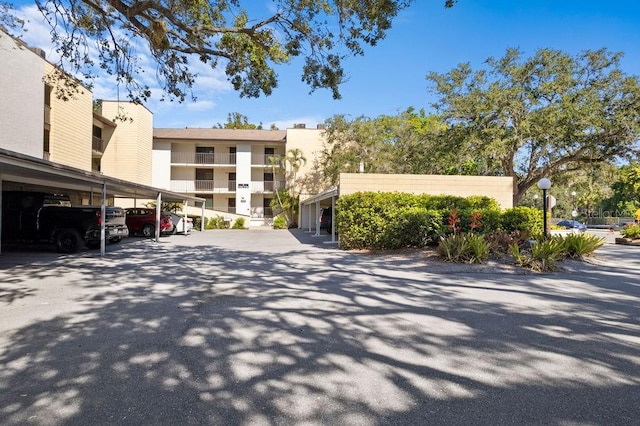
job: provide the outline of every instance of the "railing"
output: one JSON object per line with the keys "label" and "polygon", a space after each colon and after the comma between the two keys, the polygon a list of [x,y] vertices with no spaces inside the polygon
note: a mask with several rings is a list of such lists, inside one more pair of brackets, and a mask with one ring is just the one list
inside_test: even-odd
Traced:
{"label": "railing", "polygon": [[284,188],[286,184],[285,181],[253,181],[251,184],[251,189],[252,193],[274,192],[276,190]]}
{"label": "railing", "polygon": [[171,152],[171,163],[176,164],[203,164],[226,165],[232,165],[236,164],[236,154],[227,153],[229,154],[202,153],[188,152]]}
{"label": "railing", "polygon": [[270,166],[275,165],[275,167],[280,167],[283,157],[282,155],[270,154],[252,154],[251,161],[252,165]]}
{"label": "railing", "polygon": [[[170,190],[175,192],[190,193],[198,192],[211,193],[221,193],[236,192],[237,180],[171,180],[170,185]],[[286,187],[286,181],[253,181],[251,184],[251,193],[271,193],[275,191]]]}
{"label": "railing", "polygon": [[51,111],[51,107],[47,105],[45,105],[44,108],[44,124],[49,124],[51,123],[50,119]]}
{"label": "railing", "polygon": [[92,136],[92,150],[100,153],[104,153],[105,149],[105,145],[104,140],[96,136]]}

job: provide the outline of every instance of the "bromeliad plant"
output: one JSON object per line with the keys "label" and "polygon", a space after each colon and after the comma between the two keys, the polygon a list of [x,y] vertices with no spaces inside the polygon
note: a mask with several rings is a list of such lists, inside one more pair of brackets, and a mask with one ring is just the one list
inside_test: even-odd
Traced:
{"label": "bromeliad plant", "polygon": [[[480,235],[473,233],[466,234],[462,233],[458,233],[462,227],[459,226],[460,218],[457,211],[452,210],[447,219],[447,227],[454,233],[441,239],[438,246],[438,252],[441,257],[448,261],[454,262],[481,263],[489,259],[491,244]],[[478,211],[472,214],[470,228],[474,231],[478,231],[482,226],[482,213]]]}

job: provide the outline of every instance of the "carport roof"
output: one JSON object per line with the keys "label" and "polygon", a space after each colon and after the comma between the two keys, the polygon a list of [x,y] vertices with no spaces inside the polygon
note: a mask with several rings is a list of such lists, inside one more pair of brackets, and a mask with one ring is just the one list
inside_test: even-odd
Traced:
{"label": "carport roof", "polygon": [[98,172],[88,171],[33,157],[0,148],[0,179],[6,181],[84,191],[88,192],[102,190],[102,185],[106,184],[108,194],[122,198],[156,198],[159,193],[164,201],[173,201],[177,202],[188,201],[203,203],[205,199],[186,195],[106,176]]}
{"label": "carport roof", "polygon": [[318,202],[333,198],[338,196],[338,187],[333,187],[302,201],[301,202],[302,205],[309,205]]}

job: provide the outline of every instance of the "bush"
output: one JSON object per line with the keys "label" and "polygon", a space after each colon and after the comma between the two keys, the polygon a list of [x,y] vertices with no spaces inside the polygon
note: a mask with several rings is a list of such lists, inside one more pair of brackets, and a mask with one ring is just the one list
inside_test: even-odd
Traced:
{"label": "bush", "polygon": [[501,223],[501,229],[507,232],[520,231],[525,231],[532,235],[542,234],[543,230],[543,212],[537,209],[529,207],[520,206],[505,210],[502,214]]}
{"label": "bush", "polygon": [[482,236],[471,234],[455,234],[442,238],[438,246],[438,254],[447,261],[456,262],[481,263],[488,259],[490,252],[490,245]]}
{"label": "bush", "polygon": [[554,237],[563,243],[563,253],[565,257],[581,259],[586,256],[590,256],[593,252],[604,244],[604,238],[600,238],[590,234],[568,234],[564,237],[559,235]]}
{"label": "bush", "polygon": [[530,253],[523,252],[517,244],[513,244],[510,249],[510,253],[513,257],[517,265],[529,268],[538,272],[553,271],[557,270],[557,266],[556,262],[564,256],[564,245],[562,239],[554,237],[546,240],[536,242],[531,248]]}
{"label": "bush", "polygon": [[465,216],[460,219],[469,224],[465,230],[470,230],[472,215],[480,212],[483,233],[500,224],[500,214],[495,201],[489,198],[476,196],[466,198],[454,196],[415,195],[404,193],[381,193],[367,192],[341,196],[336,203],[336,229],[340,236],[340,247],[344,249],[394,249],[408,247],[421,247],[437,243],[446,229],[446,219],[452,210],[460,211]]}
{"label": "bush", "polygon": [[417,207],[410,207],[397,212],[396,220],[385,229],[388,235],[382,236],[387,248],[424,247],[437,242],[441,233],[441,216],[439,212],[434,210],[427,210]]}
{"label": "bush", "polygon": [[640,224],[630,224],[626,226],[620,231],[621,235],[626,238],[635,239],[639,239],[640,237]]}
{"label": "bush", "polygon": [[217,216],[210,218],[209,219],[206,223],[205,229],[223,229],[227,228],[227,224],[222,216],[217,215]]}
{"label": "bush", "polygon": [[245,229],[245,219],[241,217],[238,217],[235,221],[232,226],[232,229]]}
{"label": "bush", "polygon": [[287,223],[285,218],[281,216],[278,217],[274,219],[273,228],[276,229],[286,229],[288,228]]}
{"label": "bush", "polygon": [[529,233],[527,232],[516,231],[508,232],[498,230],[484,236],[485,240],[489,243],[491,253],[501,256],[510,253],[511,247],[515,244],[521,249],[528,243],[529,237]]}

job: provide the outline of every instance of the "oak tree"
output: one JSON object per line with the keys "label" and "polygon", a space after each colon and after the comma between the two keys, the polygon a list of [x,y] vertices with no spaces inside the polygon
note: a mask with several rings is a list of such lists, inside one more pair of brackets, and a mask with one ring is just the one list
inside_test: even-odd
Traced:
{"label": "oak tree", "polygon": [[488,58],[485,69],[474,71],[469,64],[463,64],[444,74],[430,73],[427,77],[438,99],[434,106],[446,122],[452,137],[448,139],[450,150],[475,157],[487,174],[514,176],[514,205],[542,176],[552,179],[581,169],[586,165],[593,166],[601,163],[627,160],[638,156],[638,139],[640,135],[640,85],[637,77],[626,75],[620,68],[621,53],[613,53],[604,49],[584,52],[574,56],[553,49],[540,49],[530,58],[523,58],[521,52],[510,48],[502,58]]}
{"label": "oak tree", "polygon": [[[143,65],[137,60],[149,50],[157,66],[157,80],[169,99],[184,100],[195,81],[194,61],[200,61],[213,68],[222,67],[235,90],[244,98],[271,94],[278,82],[275,66],[289,63],[299,56],[303,61],[301,79],[309,85],[311,91],[321,88],[329,89],[335,99],[340,98],[339,86],[347,79],[342,64],[346,56],[363,54],[367,45],[374,46],[385,37],[398,13],[409,6],[414,0],[273,0],[269,5],[247,0],[36,0],[36,4],[51,28],[52,41],[63,59],[58,65],[66,72],[77,77],[94,78],[98,72],[106,72],[115,76],[119,84],[126,86],[132,100],[144,101],[152,94],[142,75]],[[7,10],[8,2],[0,2],[0,23],[15,27],[20,24]],[[455,1],[445,0],[444,7],[451,7]]]}

